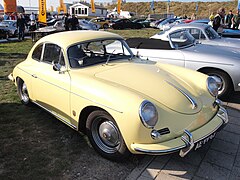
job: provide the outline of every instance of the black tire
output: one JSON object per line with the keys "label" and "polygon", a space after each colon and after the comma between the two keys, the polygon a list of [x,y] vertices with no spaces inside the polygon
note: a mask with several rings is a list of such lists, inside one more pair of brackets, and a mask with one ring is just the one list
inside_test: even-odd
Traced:
{"label": "black tire", "polygon": [[103,24],[103,29],[108,29],[109,28],[108,24]]}
{"label": "black tire", "polygon": [[86,129],[87,135],[94,149],[102,156],[110,160],[118,161],[122,161],[127,158],[129,157],[130,153],[128,150],[119,130],[114,120],[107,112],[101,110],[97,110],[95,111],[94,111],[88,116],[86,124]]}
{"label": "black tire", "polygon": [[13,36],[16,37],[18,36],[18,32],[19,31],[15,30]]}
{"label": "black tire", "polygon": [[22,103],[22,104],[26,105],[30,105],[31,103],[30,97],[29,96],[27,87],[25,83],[22,79],[18,78],[17,81],[17,91],[20,99]]}
{"label": "black tire", "polygon": [[220,79],[222,81],[222,85],[223,86],[219,87],[219,95],[218,93],[219,98],[223,98],[224,99],[228,97],[229,97],[229,96],[233,91],[233,86],[232,81],[229,75],[226,73],[220,70],[212,69],[206,69],[201,71],[202,72],[210,76],[215,76],[215,77]]}

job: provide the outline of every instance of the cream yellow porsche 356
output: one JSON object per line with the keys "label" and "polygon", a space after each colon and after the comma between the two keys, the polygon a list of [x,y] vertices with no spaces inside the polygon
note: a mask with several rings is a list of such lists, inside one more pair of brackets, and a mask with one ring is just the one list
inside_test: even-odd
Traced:
{"label": "cream yellow porsche 356", "polygon": [[73,31],[53,34],[44,37],[35,44],[29,53],[27,59],[16,66],[9,78],[15,82],[21,102],[26,105],[33,103],[44,109],[74,129],[86,133],[94,149],[104,157],[113,160],[122,160],[132,154],[144,154],[161,155],[179,151],[180,156],[184,156],[191,150],[196,150],[213,138],[217,132],[228,122],[228,116],[226,111],[221,105],[221,101],[217,99],[218,85],[214,78],[191,70],[171,65],[162,64],[134,57],[129,47],[121,36],[107,32],[85,31]]}

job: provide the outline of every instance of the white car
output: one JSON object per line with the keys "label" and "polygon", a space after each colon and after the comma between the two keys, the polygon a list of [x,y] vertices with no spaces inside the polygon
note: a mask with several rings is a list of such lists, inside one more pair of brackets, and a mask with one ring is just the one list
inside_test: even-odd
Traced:
{"label": "white car", "polygon": [[93,23],[89,21],[82,19],[84,20],[78,20],[79,22],[80,29],[85,30],[99,30],[100,26],[99,24]]}
{"label": "white car", "polygon": [[239,71],[240,67],[240,52],[238,48],[231,48],[220,46],[213,46],[209,45],[197,44],[195,39],[188,31],[184,30],[179,30],[169,34],[169,39],[165,41],[159,39],[155,39],[135,38],[127,39],[128,44],[135,55],[141,58],[164,63],[177,65],[195,70],[213,76],[219,83],[219,96],[224,97],[228,96],[233,90],[240,91],[240,75]]}
{"label": "white car", "polygon": [[168,42],[168,35],[177,30],[183,30],[181,29],[188,30],[191,35],[199,42],[203,44],[218,46],[222,46],[227,47],[240,48],[240,39],[229,38],[225,38],[218,35],[218,34],[210,25],[198,23],[192,23],[188,24],[180,24],[170,27],[172,28],[166,31],[163,31],[151,37],[151,38],[156,39],[167,40]]}
{"label": "white car", "polygon": [[157,25],[157,28],[161,30],[163,30],[169,27],[170,25],[171,24],[175,22],[175,21],[179,19],[173,18],[168,18],[164,20]]}

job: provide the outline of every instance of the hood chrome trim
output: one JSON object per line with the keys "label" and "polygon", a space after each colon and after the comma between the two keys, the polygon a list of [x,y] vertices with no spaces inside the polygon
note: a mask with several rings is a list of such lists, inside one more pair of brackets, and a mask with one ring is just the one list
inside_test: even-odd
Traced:
{"label": "hood chrome trim", "polygon": [[165,80],[167,83],[175,88],[185,96],[189,101],[192,105],[192,109],[196,109],[198,106],[194,99],[189,95],[179,88],[173,84]]}

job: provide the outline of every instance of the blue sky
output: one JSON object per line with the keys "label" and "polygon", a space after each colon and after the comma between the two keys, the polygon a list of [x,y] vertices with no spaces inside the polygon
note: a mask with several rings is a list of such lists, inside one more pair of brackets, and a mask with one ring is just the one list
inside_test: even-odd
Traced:
{"label": "blue sky", "polygon": [[[35,7],[38,6],[38,0],[16,0],[18,5],[26,6],[30,6],[30,5]],[[59,4],[59,0],[46,0],[47,2],[47,8],[49,8],[51,6],[57,7]],[[150,2],[153,0],[127,0],[127,2]],[[112,0],[95,0],[95,2],[112,2]],[[64,2],[72,2],[77,0],[64,0]],[[175,1],[191,1],[189,0],[172,0]],[[226,0],[211,0],[214,1],[228,1]],[[0,0],[0,4],[3,4],[3,0]],[[210,0],[200,0],[203,1],[212,1]],[[200,1],[198,0],[194,0],[195,2]],[[87,0],[87,2],[90,2],[90,0]],[[161,0],[164,1],[168,1],[166,0]],[[154,0],[156,1],[158,0]]]}

